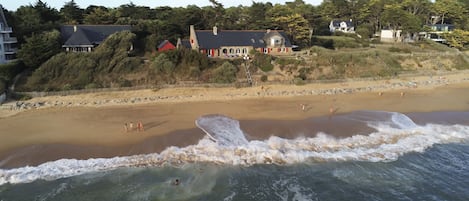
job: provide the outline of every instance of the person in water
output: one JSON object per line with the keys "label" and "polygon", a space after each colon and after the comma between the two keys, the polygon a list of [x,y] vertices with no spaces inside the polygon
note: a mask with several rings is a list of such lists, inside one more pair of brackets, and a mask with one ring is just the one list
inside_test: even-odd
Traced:
{"label": "person in water", "polygon": [[172,184],[172,185],[176,185],[176,186],[180,184],[180,180],[179,179],[175,179]]}

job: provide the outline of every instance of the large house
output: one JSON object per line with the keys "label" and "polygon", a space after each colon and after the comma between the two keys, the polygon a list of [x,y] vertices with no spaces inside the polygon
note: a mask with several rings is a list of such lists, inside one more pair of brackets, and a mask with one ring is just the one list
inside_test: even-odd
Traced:
{"label": "large house", "polygon": [[61,27],[61,36],[63,40],[63,44],[62,47],[68,52],[91,52],[96,47],[100,44],[109,36],[114,33],[122,31],[131,30],[131,25],[65,25]]}
{"label": "large house", "polygon": [[355,33],[355,28],[352,22],[352,20],[347,21],[341,20],[333,20],[330,22],[329,29],[330,27],[330,32],[333,33],[338,31],[346,33]]}
{"label": "large house", "polygon": [[442,37],[443,33],[451,32],[455,29],[454,25],[450,24],[435,24],[431,25],[427,25],[425,26],[431,30],[427,32],[420,32],[421,38],[424,38],[432,40],[436,42],[438,42],[445,43],[446,41],[447,40]]}
{"label": "large house", "polygon": [[[241,57],[248,54],[252,49],[266,54],[277,55],[287,55],[292,53],[292,44],[286,35],[283,31],[271,30],[220,30],[216,27],[213,27],[213,30],[195,30],[193,24],[190,27],[190,36],[189,43],[191,48],[205,54],[209,57],[216,58],[224,58]],[[186,46],[183,41],[178,42],[178,47]]]}
{"label": "large house", "polygon": [[17,39],[14,37],[9,36],[13,33],[13,32],[11,27],[9,27],[7,21],[3,12],[3,8],[0,4],[0,64],[3,64],[14,60],[16,57],[17,48],[16,47]]}

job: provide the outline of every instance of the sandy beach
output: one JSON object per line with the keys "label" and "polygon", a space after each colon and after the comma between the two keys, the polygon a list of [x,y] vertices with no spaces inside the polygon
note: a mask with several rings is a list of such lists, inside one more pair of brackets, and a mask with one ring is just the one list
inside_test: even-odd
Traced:
{"label": "sandy beach", "polygon": [[[469,72],[463,72],[440,76],[426,76],[374,81],[354,81],[341,83],[296,85],[260,85],[248,88],[167,88],[169,89],[98,93],[67,96],[54,96],[35,98],[25,102],[13,102],[3,105],[0,111],[0,168],[6,168],[39,164],[43,162],[63,158],[74,158],[83,159],[88,158],[120,156],[158,152],[169,146],[185,146],[195,143],[204,136],[203,132],[196,128],[194,121],[200,116],[210,114],[222,114],[241,121],[241,128],[256,138],[266,138],[271,133],[293,135],[297,130],[282,129],[281,122],[271,130],[267,130],[269,123],[252,123],[258,120],[296,121],[312,117],[328,116],[332,107],[337,115],[358,110],[379,110],[399,112],[469,111]],[[124,123],[136,122],[142,121],[145,128],[144,132],[124,132]],[[346,137],[337,132],[337,137]]]}

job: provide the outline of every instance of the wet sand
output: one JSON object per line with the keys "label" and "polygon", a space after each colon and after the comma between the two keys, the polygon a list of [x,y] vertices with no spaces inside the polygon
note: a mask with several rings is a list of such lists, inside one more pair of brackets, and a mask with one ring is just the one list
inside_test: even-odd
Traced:
{"label": "wet sand", "polygon": [[[159,152],[170,146],[185,146],[196,143],[205,134],[196,128],[194,122],[198,117],[208,114],[223,114],[242,121],[241,126],[250,139],[263,139],[273,135],[284,137],[311,136],[320,131],[329,133],[337,137],[347,137],[352,134],[365,134],[370,131],[361,126],[332,117],[332,122],[329,118],[329,109],[333,107],[338,115],[359,110],[379,110],[401,112],[469,111],[469,83],[460,83],[433,88],[422,88],[407,90],[405,96],[401,97],[402,90],[387,90],[381,96],[376,92],[364,92],[348,94],[265,97],[255,97],[231,100],[211,100],[167,102],[130,105],[94,107],[62,107],[31,110],[0,119],[0,168],[7,168],[39,164],[43,162],[64,158],[75,158],[79,159],[120,156]],[[145,132],[124,132],[124,122],[135,122],[142,121],[145,127]],[[301,104],[306,104],[305,110],[301,109]],[[466,117],[464,112],[461,118]],[[426,122],[424,117],[421,121]]]}

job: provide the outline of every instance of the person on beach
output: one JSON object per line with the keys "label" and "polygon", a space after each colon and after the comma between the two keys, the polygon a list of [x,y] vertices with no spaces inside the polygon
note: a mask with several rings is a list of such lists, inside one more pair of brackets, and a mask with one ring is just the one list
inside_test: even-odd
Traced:
{"label": "person on beach", "polygon": [[137,124],[137,131],[141,132],[144,131],[143,125],[141,121],[140,120]]}
{"label": "person on beach", "polygon": [[176,186],[180,184],[180,180],[179,179],[175,179],[172,183],[172,185],[175,185]]}
{"label": "person on beach", "polygon": [[133,131],[133,122],[130,122],[129,125],[129,130],[132,131]]}
{"label": "person on beach", "polygon": [[124,132],[128,132],[128,128],[127,123],[124,123]]}
{"label": "person on beach", "polygon": [[301,109],[304,113],[306,109],[306,105],[304,104],[300,104]]}

